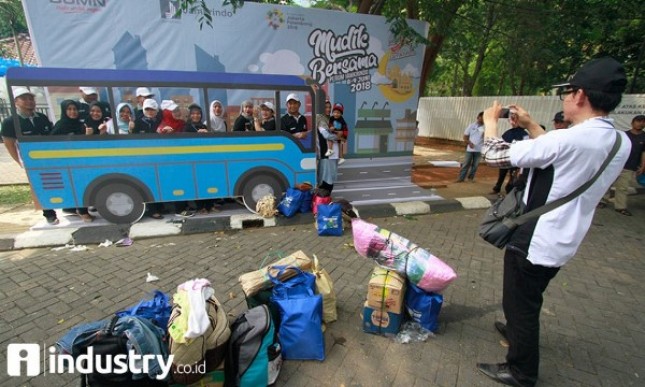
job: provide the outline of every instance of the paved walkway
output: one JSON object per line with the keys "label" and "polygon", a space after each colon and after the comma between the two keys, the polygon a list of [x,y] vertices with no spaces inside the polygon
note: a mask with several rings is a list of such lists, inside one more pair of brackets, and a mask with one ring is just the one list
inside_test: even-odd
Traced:
{"label": "paved walkway", "polygon": [[[240,274],[257,268],[268,253],[288,253],[302,249],[310,256],[317,255],[333,279],[338,297],[339,318],[326,332],[326,361],[289,361],[285,363],[277,385],[286,386],[497,386],[475,370],[475,363],[503,361],[505,351],[493,326],[494,321],[501,318],[502,251],[485,244],[476,234],[476,226],[484,211],[476,210],[422,216],[379,218],[372,221],[417,242],[453,267],[460,277],[444,292],[445,302],[437,335],[424,343],[398,344],[387,338],[363,333],[359,316],[373,264],[353,251],[350,231],[341,237],[318,237],[312,224],[289,227],[264,228],[139,240],[129,247],[91,247],[86,251],[28,249],[0,252],[0,386],[75,386],[78,378],[68,375],[49,375],[30,378],[10,378],[5,374],[6,346],[10,343],[52,343],[75,324],[105,318],[115,311],[135,303],[154,288],[172,293],[178,284],[196,277],[209,278],[227,311],[234,315],[246,309],[237,279]],[[541,322],[541,376],[538,386],[642,386],[645,375],[645,307],[642,301],[645,290],[643,259],[645,196],[639,195],[630,202],[634,217],[622,216],[609,209],[597,211],[590,231],[576,257],[554,279],[546,293]],[[145,283],[148,271],[161,279],[157,282]]]}

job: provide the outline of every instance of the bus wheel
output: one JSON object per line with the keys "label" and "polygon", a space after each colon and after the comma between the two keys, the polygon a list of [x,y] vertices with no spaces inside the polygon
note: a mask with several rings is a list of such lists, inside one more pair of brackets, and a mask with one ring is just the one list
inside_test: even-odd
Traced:
{"label": "bus wheel", "polygon": [[257,213],[256,208],[257,202],[264,197],[271,194],[279,200],[281,195],[286,189],[286,182],[271,174],[265,174],[261,175],[257,174],[247,180],[242,188],[242,196],[244,203],[248,210],[254,213]]}
{"label": "bus wheel", "polygon": [[141,193],[136,189],[129,185],[121,183],[112,183],[100,188],[96,195],[95,205],[99,213],[103,218],[112,223],[123,224],[136,223],[143,215],[145,211],[145,204]]}

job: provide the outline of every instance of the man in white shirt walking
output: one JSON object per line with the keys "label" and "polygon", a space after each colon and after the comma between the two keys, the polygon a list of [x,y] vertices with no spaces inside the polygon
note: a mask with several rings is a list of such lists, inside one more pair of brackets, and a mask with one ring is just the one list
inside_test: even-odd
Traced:
{"label": "man in white shirt walking", "polygon": [[[459,183],[464,181],[467,175],[470,182],[474,182],[475,174],[477,170],[481,154],[481,150],[483,142],[484,127],[483,124],[483,112],[480,112],[477,116],[476,121],[467,127],[464,132],[463,138],[466,145],[466,152],[465,157],[457,182]],[[467,172],[470,168],[470,173]]]}

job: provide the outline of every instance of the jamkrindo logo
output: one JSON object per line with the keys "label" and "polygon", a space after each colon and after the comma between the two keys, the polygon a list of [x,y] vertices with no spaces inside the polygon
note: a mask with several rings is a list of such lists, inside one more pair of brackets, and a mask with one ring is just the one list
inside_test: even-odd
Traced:
{"label": "jamkrindo logo", "polygon": [[285,20],[284,21],[284,16],[282,12],[278,9],[274,9],[267,12],[267,14],[266,18],[268,22],[268,25],[275,30],[281,27]]}
{"label": "jamkrindo logo", "polygon": [[[75,373],[87,374],[96,372],[102,374],[124,374],[128,372],[134,374],[155,375],[157,380],[166,380],[173,364],[173,355],[166,356],[150,354],[144,355],[138,354],[131,348],[128,353],[116,354],[95,354],[92,347],[87,347],[87,353],[79,355],[75,358],[70,354],[58,354],[56,347],[51,346],[44,351],[40,344],[25,343],[7,345],[7,375],[14,377],[25,376],[34,376],[52,374]],[[200,363],[193,365],[175,365],[176,372],[181,373],[205,372],[205,363]]]}

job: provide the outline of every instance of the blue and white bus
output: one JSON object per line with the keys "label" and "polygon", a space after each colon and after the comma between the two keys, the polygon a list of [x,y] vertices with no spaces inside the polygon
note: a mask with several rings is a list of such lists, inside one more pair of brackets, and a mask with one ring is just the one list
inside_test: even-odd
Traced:
{"label": "blue and white bus", "polygon": [[[142,86],[152,89],[160,99],[172,99],[182,107],[197,102],[209,118],[209,101],[221,100],[232,118],[238,111],[242,100],[251,100],[257,103],[269,101],[275,105],[277,131],[259,132],[194,133],[77,136],[21,136],[17,118],[15,122],[20,155],[31,186],[42,207],[46,209],[95,206],[102,217],[113,223],[130,223],[138,221],[145,212],[145,203],[180,201],[233,197],[240,197],[252,212],[258,200],[269,194],[278,197],[290,186],[306,182],[316,184],[316,134],[311,131],[305,139],[299,139],[280,129],[280,117],[285,96],[296,92],[302,102],[301,111],[309,121],[308,129],[315,128],[317,90],[304,79],[296,76],[253,74],[235,74],[200,72],[39,68],[10,68],[6,77],[9,96],[13,102],[12,86],[40,87],[55,108],[60,100],[72,97],[77,100],[79,86],[96,87],[102,101],[109,102],[114,110],[118,103],[132,100],[136,88]],[[12,101],[12,113],[16,112]]]}

